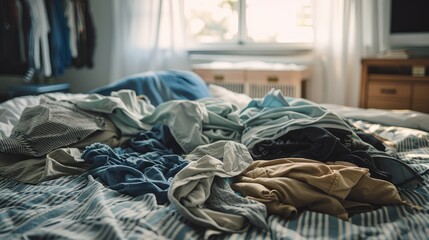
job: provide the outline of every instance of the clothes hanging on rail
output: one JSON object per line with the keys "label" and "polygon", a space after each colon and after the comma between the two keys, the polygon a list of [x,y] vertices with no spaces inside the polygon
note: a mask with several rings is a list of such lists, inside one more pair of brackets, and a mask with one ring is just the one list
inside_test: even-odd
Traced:
{"label": "clothes hanging on rail", "polygon": [[77,57],[73,58],[73,65],[78,68],[83,67],[94,67],[93,58],[95,47],[95,29],[89,8],[90,8],[88,0],[74,0],[75,5],[77,29],[77,45],[78,53]]}
{"label": "clothes hanging on rail", "polygon": [[63,74],[65,68],[71,64],[71,56],[69,44],[69,29],[68,29],[64,11],[63,1],[53,0],[47,0],[45,1],[47,8],[51,10],[47,12],[51,28],[49,35],[52,65],[53,71],[53,75],[56,76]]}
{"label": "clothes hanging on rail", "polygon": [[37,71],[46,77],[52,76],[57,77],[63,74],[68,67],[74,67],[78,68],[87,67],[91,68],[94,64],[93,59],[95,47],[95,28],[93,23],[88,0],[0,0],[0,74],[16,74],[21,75],[25,74],[29,71]]}
{"label": "clothes hanging on rail", "polygon": [[52,76],[51,58],[49,46],[50,42],[49,43],[48,35],[50,31],[50,23],[47,16],[47,11],[43,0],[34,0],[36,1],[27,0],[30,7],[31,15],[31,21],[34,23],[32,29],[30,29],[30,40],[29,44],[32,45],[29,50],[32,51],[33,58],[29,60],[29,65],[34,67],[36,69],[42,69],[44,76]]}
{"label": "clothes hanging on rail", "polygon": [[14,1],[0,0],[0,73],[9,74],[20,73],[25,72],[28,67],[28,61],[27,56],[29,39],[29,35],[31,24],[29,13],[29,7],[27,1]]}

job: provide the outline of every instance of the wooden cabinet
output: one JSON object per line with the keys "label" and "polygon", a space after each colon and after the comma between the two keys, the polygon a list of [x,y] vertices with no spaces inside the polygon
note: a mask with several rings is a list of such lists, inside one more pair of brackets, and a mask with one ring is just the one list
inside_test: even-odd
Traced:
{"label": "wooden cabinet", "polygon": [[397,59],[370,58],[362,60],[362,68],[360,100],[360,107],[365,108],[392,109],[409,109],[429,113],[429,59]]}
{"label": "wooden cabinet", "polygon": [[412,100],[413,104],[413,109],[417,111],[429,113],[429,84],[416,83],[415,85],[414,83],[414,92]]}
{"label": "wooden cabinet", "polygon": [[239,63],[229,63],[227,64],[197,64],[193,66],[193,71],[208,83],[218,85],[226,88],[232,91],[246,94],[253,98],[261,98],[273,88],[280,89],[285,96],[298,97],[305,98],[305,82],[310,76],[310,70],[305,66],[278,64],[273,64],[263,63],[257,66],[253,64]]}

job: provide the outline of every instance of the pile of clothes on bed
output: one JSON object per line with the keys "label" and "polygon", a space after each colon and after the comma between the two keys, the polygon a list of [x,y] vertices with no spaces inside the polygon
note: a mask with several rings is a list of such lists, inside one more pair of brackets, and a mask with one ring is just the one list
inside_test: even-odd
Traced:
{"label": "pile of clothes on bed", "polygon": [[0,171],[2,175],[20,182],[35,184],[64,176],[88,173],[113,190],[133,196],[154,194],[158,204],[172,204],[185,219],[195,224],[212,229],[229,232],[242,231],[251,224],[260,228],[267,228],[267,215],[279,215],[289,219],[304,210],[326,213],[347,220],[352,214],[373,210],[379,206],[395,204],[418,208],[399,195],[397,188],[413,188],[424,180],[419,173],[401,160],[393,148],[384,143],[384,139],[363,131],[350,122],[324,107],[304,99],[284,96],[279,90],[271,90],[264,98],[252,99],[243,108],[220,98],[212,98],[206,84],[188,73],[173,71],[134,76],[114,84],[95,90],[88,94],[46,94],[38,97],[37,101],[23,110],[13,128],[0,139]]}

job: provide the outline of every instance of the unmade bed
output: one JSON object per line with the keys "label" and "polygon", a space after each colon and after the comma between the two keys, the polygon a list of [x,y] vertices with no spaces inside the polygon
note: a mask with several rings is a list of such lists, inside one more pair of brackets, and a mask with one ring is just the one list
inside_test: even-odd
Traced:
{"label": "unmade bed", "polygon": [[[304,99],[287,97],[274,88],[262,98],[251,98],[214,85],[207,86],[194,75],[167,76],[160,74],[146,73],[141,76],[135,76],[87,93],[78,94],[56,93],[16,98],[0,103],[0,239],[9,239],[426,239],[429,234],[429,115],[420,112],[363,109],[327,104],[320,105]],[[150,89],[150,94],[145,93],[141,88]],[[167,85],[162,79],[169,79]]]}

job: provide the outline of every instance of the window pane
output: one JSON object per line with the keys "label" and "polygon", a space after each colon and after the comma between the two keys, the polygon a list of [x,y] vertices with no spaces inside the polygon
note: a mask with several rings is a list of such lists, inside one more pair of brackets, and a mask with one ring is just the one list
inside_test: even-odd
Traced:
{"label": "window pane", "polygon": [[185,14],[187,25],[188,34],[195,42],[206,43],[233,41],[237,41],[238,25],[238,0],[185,0]]}
{"label": "window pane", "polygon": [[313,42],[312,19],[312,7],[311,0],[247,0],[246,9],[247,41],[254,42],[290,43]]}

